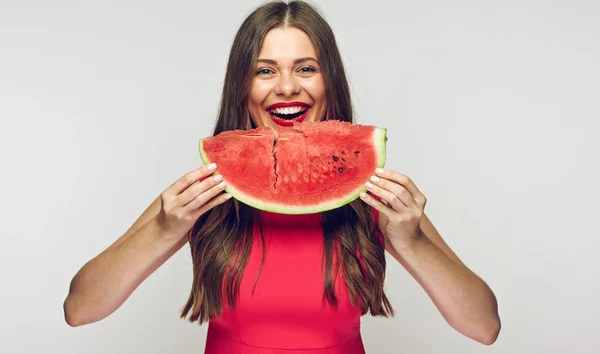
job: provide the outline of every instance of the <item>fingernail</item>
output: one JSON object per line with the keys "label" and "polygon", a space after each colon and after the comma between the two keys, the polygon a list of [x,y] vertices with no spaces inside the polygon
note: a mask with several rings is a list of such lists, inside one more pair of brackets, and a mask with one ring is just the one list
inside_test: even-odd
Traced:
{"label": "fingernail", "polygon": [[366,193],[362,192],[359,194],[361,198],[366,198],[367,194],[366,196]]}
{"label": "fingernail", "polygon": [[380,175],[384,173],[384,170],[382,168],[378,168],[374,171],[376,171],[376,173]]}
{"label": "fingernail", "polygon": [[212,163],[208,165],[207,168],[210,171],[212,171],[216,169],[216,163]]}
{"label": "fingernail", "polygon": [[220,189],[224,189],[226,187],[226,183],[224,182],[223,182],[219,184],[218,187]]}
{"label": "fingernail", "polygon": [[380,178],[376,177],[377,176],[373,176],[370,178],[372,182],[377,183],[380,181]]}
{"label": "fingernail", "polygon": [[231,194],[226,193],[224,196],[224,199],[227,200],[231,198],[232,197]]}
{"label": "fingernail", "polygon": [[213,177],[214,182],[219,182],[223,180],[223,179],[222,175],[217,175]]}
{"label": "fingernail", "polygon": [[374,185],[372,183],[368,182],[367,183],[366,181],[365,186],[370,189],[374,187]]}

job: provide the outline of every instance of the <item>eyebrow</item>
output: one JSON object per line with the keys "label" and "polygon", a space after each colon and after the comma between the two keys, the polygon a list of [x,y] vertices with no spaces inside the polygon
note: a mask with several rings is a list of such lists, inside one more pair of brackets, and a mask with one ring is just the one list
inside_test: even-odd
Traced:
{"label": "eyebrow", "polygon": [[[314,61],[318,63],[318,62],[315,58],[311,57],[303,57],[294,60],[294,65],[298,65],[297,64],[309,61]],[[272,65],[276,65],[277,63],[275,60],[263,58],[260,58],[256,61]]]}

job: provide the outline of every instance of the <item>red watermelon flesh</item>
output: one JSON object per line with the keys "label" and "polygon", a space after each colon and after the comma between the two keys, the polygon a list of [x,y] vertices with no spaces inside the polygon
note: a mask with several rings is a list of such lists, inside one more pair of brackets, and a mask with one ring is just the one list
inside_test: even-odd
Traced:
{"label": "red watermelon flesh", "polygon": [[217,163],[216,173],[221,173],[228,185],[227,192],[240,201],[255,208],[281,214],[309,214],[333,209],[344,205],[358,198],[360,192],[365,191],[364,183],[374,174],[376,168],[384,166],[386,155],[386,129],[373,126],[330,120],[322,122],[296,124],[291,127],[278,127],[276,132],[269,128],[229,131],[201,140],[199,148],[203,162],[207,164],[213,162]]}

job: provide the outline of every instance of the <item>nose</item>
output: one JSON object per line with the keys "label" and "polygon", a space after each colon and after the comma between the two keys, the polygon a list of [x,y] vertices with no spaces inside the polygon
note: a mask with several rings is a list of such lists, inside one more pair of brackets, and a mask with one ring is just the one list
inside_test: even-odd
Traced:
{"label": "nose", "polygon": [[282,74],[279,78],[274,90],[277,95],[282,95],[286,97],[289,97],[300,92],[300,86],[293,74],[289,73],[285,73],[287,74]]}

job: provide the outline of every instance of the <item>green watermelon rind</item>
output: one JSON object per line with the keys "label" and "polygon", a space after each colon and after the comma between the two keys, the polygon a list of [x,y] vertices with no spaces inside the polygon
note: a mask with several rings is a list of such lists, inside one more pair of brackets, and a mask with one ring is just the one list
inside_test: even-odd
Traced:
{"label": "green watermelon rind", "polygon": [[[295,215],[306,214],[312,214],[332,210],[343,206],[359,198],[361,193],[367,190],[363,183],[353,191],[339,198],[326,202],[308,206],[286,205],[264,202],[258,199],[248,196],[243,192],[228,183],[224,191],[229,193],[232,197],[241,202],[252,207],[265,211],[274,213]],[[384,168],[387,156],[387,150],[386,146],[387,138],[387,128],[375,127],[373,135],[374,148],[377,153],[378,159],[376,168]],[[198,147],[201,159],[205,165],[212,163],[204,151],[203,146],[203,139],[200,139]],[[218,173],[219,169],[217,163],[217,170],[213,173]]]}

